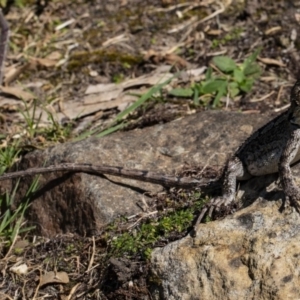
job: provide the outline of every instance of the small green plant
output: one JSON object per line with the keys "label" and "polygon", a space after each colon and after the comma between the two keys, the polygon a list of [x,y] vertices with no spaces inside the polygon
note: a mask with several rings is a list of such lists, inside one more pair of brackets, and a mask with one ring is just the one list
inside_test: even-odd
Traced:
{"label": "small green plant", "polygon": [[36,130],[40,122],[41,117],[41,113],[39,117],[35,122],[35,118],[36,110],[37,106],[36,101],[34,101],[32,113],[30,113],[30,110],[25,100],[22,101],[25,107],[24,111],[20,109],[19,111],[23,117],[26,124],[26,125],[24,128],[31,139],[32,138],[35,136],[36,132]]}
{"label": "small green plant", "polygon": [[5,171],[6,169],[10,167],[15,163],[20,152],[20,149],[18,149],[18,143],[12,143],[12,144],[0,149],[0,175],[2,175]]}
{"label": "small green plant", "polygon": [[47,114],[48,118],[47,118],[50,124],[46,127],[40,126],[41,117],[42,117],[41,112],[37,119],[36,114],[37,104],[34,100],[32,112],[25,101],[23,101],[25,108],[24,110],[20,110],[25,122],[24,131],[26,132],[28,139],[33,139],[37,136],[41,136],[45,137],[47,141],[63,141],[70,136],[71,130],[71,125],[63,127],[56,121],[52,113],[45,108],[44,107],[44,112]]}
{"label": "small green plant", "polygon": [[38,133],[46,137],[47,141],[61,142],[66,140],[71,134],[71,132],[72,126],[70,122],[67,126],[61,126],[55,119],[52,113],[46,110],[47,116],[48,114],[48,119],[50,123],[49,127],[44,128],[40,130],[38,130]]}
{"label": "small green plant", "polygon": [[19,182],[15,185],[14,189],[11,194],[6,193],[0,196],[0,236],[4,241],[5,244],[9,246],[14,242],[18,234],[22,233],[27,232],[33,229],[35,227],[24,227],[24,215],[30,204],[31,195],[38,189],[38,176],[33,181],[28,190],[25,196],[20,203],[16,210],[12,210],[12,207],[17,190]]}
{"label": "small green plant", "polygon": [[242,63],[238,64],[230,58],[226,56],[213,57],[212,61],[217,72],[213,72],[213,68],[209,67],[206,72],[204,80],[188,88],[178,88],[172,89],[168,94],[179,97],[192,97],[195,105],[200,105],[199,98],[208,99],[208,101],[213,100],[212,105],[213,107],[217,107],[220,103],[220,99],[225,96],[228,96],[233,99],[235,97],[240,94],[250,92],[255,81],[261,75],[261,70],[259,66],[255,61],[261,49],[258,49]]}
{"label": "small green plant", "polygon": [[124,81],[125,76],[123,75],[125,74],[115,74],[112,79],[113,82],[119,84],[117,83],[122,83],[120,82]]}
{"label": "small green plant", "polygon": [[182,209],[171,213],[163,217],[158,220],[150,220],[143,224],[137,229],[135,229],[130,232],[126,232],[120,235],[112,240],[112,248],[115,255],[132,255],[141,252],[145,258],[149,258],[153,247],[155,243],[159,241],[163,237],[167,237],[171,232],[175,232],[179,233],[185,230],[190,226],[192,221],[194,217],[193,213],[194,209],[190,208],[188,209]]}

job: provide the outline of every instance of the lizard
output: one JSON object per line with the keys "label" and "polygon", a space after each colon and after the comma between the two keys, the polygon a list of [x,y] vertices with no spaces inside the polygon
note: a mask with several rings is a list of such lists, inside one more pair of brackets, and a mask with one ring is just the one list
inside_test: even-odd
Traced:
{"label": "lizard", "polygon": [[[290,100],[291,104],[288,110],[273,119],[256,131],[242,144],[228,161],[225,166],[224,170],[222,188],[222,195],[211,199],[202,209],[196,222],[194,227],[202,221],[205,215],[211,216],[214,211],[229,207],[234,203],[236,190],[237,181],[246,180],[254,176],[260,176],[278,172],[285,193],[289,198],[292,205],[300,212],[298,200],[300,200],[300,190],[295,184],[290,167],[290,165],[300,160],[300,80],[298,80],[293,87],[291,91]],[[20,177],[38,175],[38,174],[61,171],[74,172],[83,172],[93,174],[105,174],[124,177],[159,184],[166,187],[201,188],[212,186],[217,180],[203,178],[199,180],[191,177],[182,177],[160,174],[149,171],[139,170],[132,170],[118,167],[99,165],[72,163],[64,163],[57,165],[53,165],[46,167],[31,168],[26,170],[8,173],[0,176],[0,181]]]}
{"label": "lizard", "polygon": [[234,203],[235,199],[237,181],[246,180],[254,176],[260,176],[279,172],[279,178],[281,182],[283,190],[291,203],[299,213],[300,190],[296,185],[294,181],[290,166],[300,160],[300,80],[299,78],[291,89],[290,100],[290,107],[282,113],[257,130],[247,139],[240,146],[226,164],[223,176],[222,195],[211,199],[202,209],[195,225],[198,225],[207,213],[211,217],[213,212],[230,206]]}

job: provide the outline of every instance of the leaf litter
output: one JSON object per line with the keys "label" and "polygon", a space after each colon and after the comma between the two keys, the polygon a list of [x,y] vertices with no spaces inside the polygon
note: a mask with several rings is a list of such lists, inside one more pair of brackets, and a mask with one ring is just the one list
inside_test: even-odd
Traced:
{"label": "leaf litter", "polygon": [[[288,98],[289,84],[299,76],[298,68],[300,57],[298,53],[297,34],[300,30],[299,14],[295,12],[298,5],[287,1],[276,1],[267,3],[236,1],[151,1],[129,0],[110,2],[95,0],[92,5],[87,1],[79,0],[69,1],[48,1],[45,7],[34,4],[19,8],[13,5],[6,16],[11,29],[10,47],[4,73],[4,85],[1,89],[0,100],[0,113],[6,117],[2,120],[1,133],[11,136],[23,134],[25,121],[20,111],[28,109],[41,127],[49,125],[49,113],[60,124],[72,121],[72,130],[77,134],[90,130],[96,133],[114,120],[129,118],[128,129],[150,125],[209,108],[200,94],[190,94],[196,89],[188,90],[194,85],[204,80],[208,69],[221,55],[228,58],[223,71],[229,66],[233,71],[261,46],[261,51],[257,60],[262,72],[249,92],[235,97],[221,96],[219,108],[247,113],[278,112],[285,108]],[[2,250],[3,257],[0,261],[2,286],[1,297],[20,299],[113,299],[150,299],[146,278],[149,265],[138,256],[128,260],[110,260],[106,258],[108,245],[106,240],[100,235],[86,238],[68,235],[49,240],[36,238],[24,247],[15,247],[7,258]],[[153,97],[155,101],[134,112],[135,118],[131,120],[125,112],[138,101],[144,104],[148,91],[169,79],[162,89],[163,101],[158,97]],[[26,238],[17,237],[16,244]],[[242,74],[235,70],[236,78]]]}

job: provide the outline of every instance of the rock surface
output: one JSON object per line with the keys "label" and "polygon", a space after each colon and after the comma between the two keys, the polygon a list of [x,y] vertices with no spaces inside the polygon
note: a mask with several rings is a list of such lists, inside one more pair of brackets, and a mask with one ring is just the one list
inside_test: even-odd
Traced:
{"label": "rock surface", "polygon": [[[246,114],[215,111],[200,113],[165,124],[127,132],[120,132],[104,138],[91,138],[78,142],[62,144],[42,151],[36,151],[26,155],[17,167],[19,170],[39,166],[57,164],[64,162],[81,162],[96,164],[102,164],[148,170],[171,174],[186,162],[192,165],[223,165],[229,153],[233,151],[253,130],[271,118],[255,114]],[[151,199],[146,196],[145,191],[158,192],[162,187],[147,183],[113,177],[107,178],[80,173],[72,174],[55,174],[42,175],[39,181],[41,188],[33,200],[27,216],[30,222],[37,226],[39,234],[46,236],[53,236],[59,233],[73,232],[83,235],[90,235],[99,232],[104,224],[110,222],[120,215],[130,215],[142,212],[138,204],[143,199],[150,201]],[[33,178],[23,178],[20,183],[18,193],[19,201],[26,192]],[[260,180],[250,184],[250,191],[259,190],[264,182]],[[2,187],[8,187],[11,183],[6,182]],[[16,182],[12,182],[13,187]]]}
{"label": "rock surface", "polygon": [[169,244],[163,248],[155,249],[152,255],[152,271],[158,278],[159,285],[155,286],[152,291],[152,299],[180,299],[184,300],[191,299],[228,299],[232,300],[249,299],[299,299],[300,291],[300,216],[294,209],[288,208],[279,213],[280,201],[267,201],[263,199],[225,219],[198,225],[195,238],[188,236],[181,240]]}

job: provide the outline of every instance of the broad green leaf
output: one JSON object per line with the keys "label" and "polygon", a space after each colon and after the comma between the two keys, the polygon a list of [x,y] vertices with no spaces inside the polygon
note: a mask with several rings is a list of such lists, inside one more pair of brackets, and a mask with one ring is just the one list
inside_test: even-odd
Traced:
{"label": "broad green leaf", "polygon": [[238,88],[239,86],[239,84],[237,82],[233,81],[228,84],[229,88]]}
{"label": "broad green leaf", "polygon": [[199,106],[200,105],[199,96],[199,91],[196,87],[196,89],[194,89],[194,94],[193,101],[195,106]]}
{"label": "broad green leaf", "polygon": [[239,88],[230,88],[229,90],[229,94],[231,98],[233,98],[239,94],[240,90]]}
{"label": "broad green leaf", "polygon": [[201,91],[203,94],[214,93],[218,91],[219,91],[220,88],[223,88],[224,84],[226,87],[226,82],[225,80],[217,79],[212,81],[211,81],[207,83],[203,83],[205,84],[203,85]]}
{"label": "broad green leaf", "polygon": [[256,64],[251,64],[246,66],[244,70],[244,74],[245,76],[249,76],[258,77],[260,75],[261,71],[261,70],[259,65],[255,63]]}
{"label": "broad green leaf", "polygon": [[210,67],[208,67],[206,73],[205,72],[205,77],[206,81],[210,80],[212,77],[212,68]]}
{"label": "broad green leaf", "polygon": [[238,95],[240,91],[239,84],[236,82],[230,82],[228,86],[228,89],[230,97],[233,98]]}
{"label": "broad green leaf", "polygon": [[247,79],[247,80],[240,84],[240,89],[245,92],[249,92],[251,89],[253,85],[254,81],[254,79]]}
{"label": "broad green leaf", "polygon": [[216,107],[218,105],[221,98],[221,97],[226,95],[226,91],[227,83],[224,81],[221,82],[223,83],[220,83],[218,92],[213,102],[213,107]]}
{"label": "broad green leaf", "polygon": [[235,71],[234,72],[233,76],[235,81],[239,83],[243,82],[243,81],[245,78],[244,73],[241,69],[237,68],[233,70]]}
{"label": "broad green leaf", "polygon": [[222,71],[226,73],[229,72],[233,71],[237,66],[235,62],[230,58],[226,56],[218,56],[213,58],[213,63]]}
{"label": "broad green leaf", "polygon": [[245,60],[241,66],[241,68],[244,72],[245,75],[245,70],[251,65],[252,65],[257,58],[257,57],[261,50],[261,48],[258,49]]}
{"label": "broad green leaf", "polygon": [[194,92],[192,88],[175,88],[171,90],[170,90],[168,94],[173,96],[180,97],[190,97],[192,96]]}

